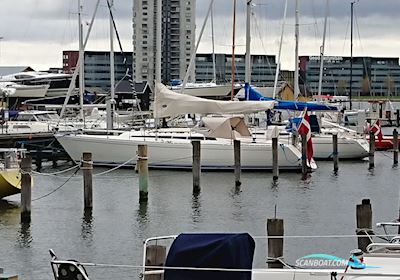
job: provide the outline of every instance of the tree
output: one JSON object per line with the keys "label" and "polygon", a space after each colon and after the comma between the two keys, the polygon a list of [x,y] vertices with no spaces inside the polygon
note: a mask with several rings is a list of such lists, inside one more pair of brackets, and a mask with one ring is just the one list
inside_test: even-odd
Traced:
{"label": "tree", "polygon": [[337,87],[337,94],[340,95],[346,95],[347,89],[347,81],[345,80],[338,80]]}
{"label": "tree", "polygon": [[370,80],[368,76],[367,76],[365,77],[364,77],[361,83],[361,88],[363,97],[364,96],[369,96],[371,91],[371,85]]}
{"label": "tree", "polygon": [[393,95],[395,88],[395,84],[394,80],[392,76],[388,75],[385,82],[385,85],[387,89],[387,93],[389,97],[390,96]]}

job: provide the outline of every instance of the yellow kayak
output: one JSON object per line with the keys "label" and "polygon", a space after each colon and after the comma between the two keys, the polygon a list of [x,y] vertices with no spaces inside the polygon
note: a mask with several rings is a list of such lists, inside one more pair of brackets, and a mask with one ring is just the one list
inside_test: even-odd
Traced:
{"label": "yellow kayak", "polygon": [[13,169],[7,169],[0,171],[0,199],[4,197],[20,193],[21,189],[21,178],[22,176],[20,170],[17,168]]}

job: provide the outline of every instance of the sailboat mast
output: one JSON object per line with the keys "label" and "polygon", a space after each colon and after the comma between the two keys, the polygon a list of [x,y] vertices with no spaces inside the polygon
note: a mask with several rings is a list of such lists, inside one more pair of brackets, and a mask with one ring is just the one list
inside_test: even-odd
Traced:
{"label": "sailboat mast", "polygon": [[324,24],[323,38],[322,45],[320,51],[320,69],[319,76],[318,95],[318,101],[321,101],[322,87],[323,70],[324,60],[325,41],[326,37],[327,21],[329,10],[329,0],[326,0],[326,10]]}
{"label": "sailboat mast", "polygon": [[283,19],[281,33],[279,48],[278,55],[278,59],[276,71],[275,76],[273,94],[273,98],[275,99],[277,92],[277,86],[278,78],[280,70],[281,54],[283,39],[284,31],[285,27],[286,19],[287,12],[288,0],[286,0],[285,3]]}
{"label": "sailboat mast", "polygon": [[114,118],[115,104],[115,79],[114,58],[114,30],[113,21],[111,15],[111,10],[113,6],[114,2],[114,0],[110,0],[110,7],[109,5],[110,12],[110,16],[109,20],[110,26],[110,102],[110,112],[108,112],[108,116],[109,114],[107,125],[107,129],[113,129]]}
{"label": "sailboat mast", "polygon": [[247,92],[246,91],[245,95],[248,100],[249,96],[249,88],[251,80],[251,34],[250,36],[251,30],[251,4],[252,0],[247,0],[247,4],[246,23],[246,46],[245,67],[245,85],[246,83],[245,89]]}
{"label": "sailboat mast", "polygon": [[295,99],[297,99],[299,95],[299,68],[298,70],[299,64],[299,55],[298,51],[299,39],[299,0],[296,0],[295,11],[295,63],[294,82],[294,95]]}
{"label": "sailboat mast", "polygon": [[352,108],[352,93],[353,75],[353,15],[354,5],[355,1],[351,2],[351,41],[351,45],[350,49],[351,54],[350,61],[350,86],[349,93],[350,111]]}
{"label": "sailboat mast", "polygon": [[233,100],[234,95],[235,83],[235,67],[236,69],[235,62],[235,37],[236,19],[236,0],[233,0],[233,23],[232,42],[232,75],[231,73],[232,79],[231,100]]}
{"label": "sailboat mast", "polygon": [[214,22],[213,11],[213,7],[212,5],[211,12],[211,23],[212,47],[212,53],[213,71],[213,82],[217,83],[216,76],[216,70],[215,53],[215,49],[214,32]]}
{"label": "sailboat mast", "polygon": [[79,90],[80,110],[80,117],[83,121],[84,117],[83,98],[85,85],[84,84],[84,60],[83,39],[83,30],[82,21],[81,19],[83,7],[81,3],[81,0],[78,0],[78,12],[79,32],[79,61],[80,61],[79,68]]}

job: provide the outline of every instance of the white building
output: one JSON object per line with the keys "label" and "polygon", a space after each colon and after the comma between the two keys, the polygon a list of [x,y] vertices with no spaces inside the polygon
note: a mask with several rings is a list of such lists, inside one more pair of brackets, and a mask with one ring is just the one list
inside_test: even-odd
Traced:
{"label": "white building", "polygon": [[[174,79],[184,79],[190,61],[191,55],[194,51],[195,43],[195,8],[196,4],[195,0],[161,0],[162,4],[162,48],[161,52],[162,60],[161,66],[162,82],[167,83]],[[133,13],[133,44],[134,48],[133,57],[133,65],[134,77],[137,82],[148,81],[150,85],[154,84],[156,66],[156,34],[157,4],[158,0],[134,0]],[[191,72],[191,78],[194,79],[194,72],[195,66]]]}

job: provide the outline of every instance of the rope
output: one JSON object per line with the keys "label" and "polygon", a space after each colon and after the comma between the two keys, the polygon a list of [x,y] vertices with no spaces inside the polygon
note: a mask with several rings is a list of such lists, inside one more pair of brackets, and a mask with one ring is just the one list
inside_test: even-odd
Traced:
{"label": "rope", "polygon": [[137,158],[137,156],[134,157],[123,163],[118,166],[115,167],[103,172],[98,173],[93,175],[93,177],[100,176],[107,174],[116,170],[124,166],[130,162]]}
{"label": "rope", "polygon": [[32,202],[35,201],[42,199],[48,196],[49,196],[57,191],[63,187],[79,170],[78,168],[65,182],[58,187],[52,191],[40,197],[33,199],[32,198]]}
{"label": "rope", "polygon": [[[74,165],[76,166],[73,166],[69,168],[59,171],[51,173],[43,173],[35,171],[32,171],[32,173],[36,175],[47,176],[56,176],[54,175],[65,173],[69,171],[79,167],[79,165]],[[58,177],[57,175],[56,177]]]}

